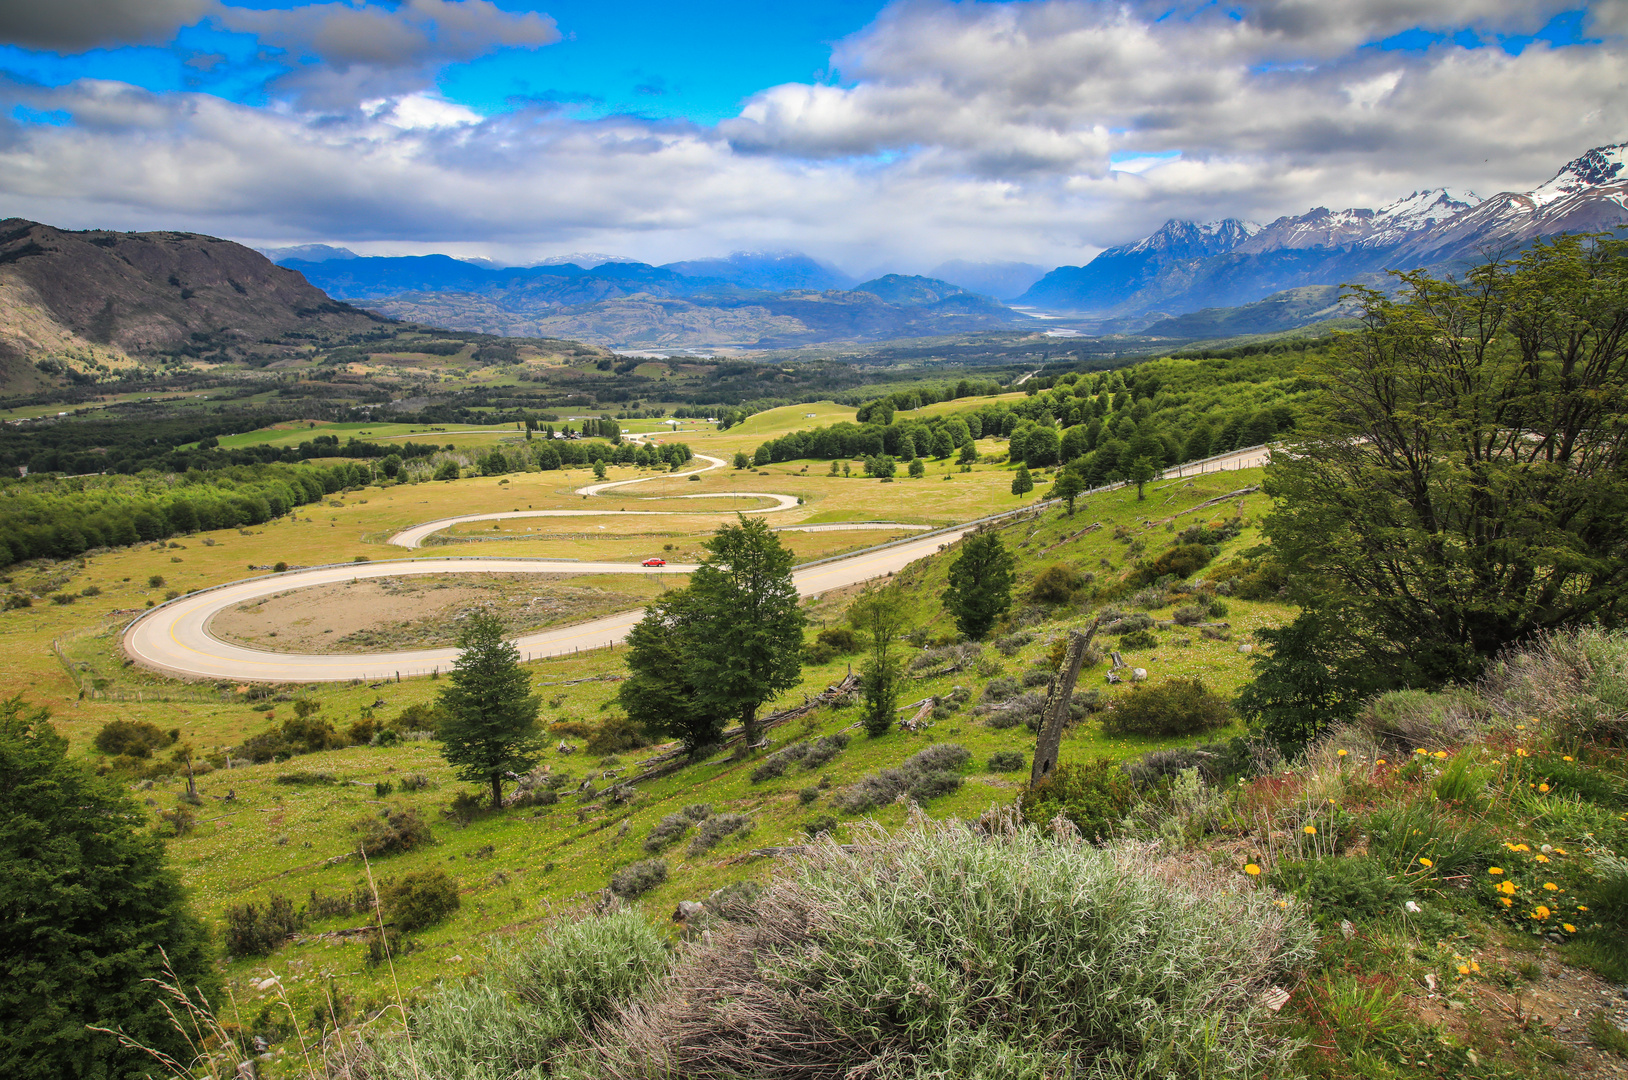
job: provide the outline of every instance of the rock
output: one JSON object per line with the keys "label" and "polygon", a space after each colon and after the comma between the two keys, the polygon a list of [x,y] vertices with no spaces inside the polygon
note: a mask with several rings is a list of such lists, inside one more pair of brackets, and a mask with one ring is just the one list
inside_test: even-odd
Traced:
{"label": "rock", "polygon": [[1354,936],[1355,932],[1354,924],[1349,920],[1342,920],[1339,927],[1343,937],[1348,940]]}
{"label": "rock", "polygon": [[672,917],[678,921],[688,921],[704,914],[706,909],[702,903],[682,899],[678,904]]}
{"label": "rock", "polygon": [[257,1035],[253,1037],[252,1043],[255,1053],[263,1053],[270,1050],[270,1044],[262,1037]]}
{"label": "rock", "polygon": [[1270,985],[1262,990],[1260,996],[1262,1004],[1274,1013],[1280,1011],[1290,998],[1290,994],[1282,988]]}
{"label": "rock", "polygon": [[1427,973],[1424,977],[1426,984],[1430,991],[1434,992],[1437,987],[1436,976],[1432,973]]}
{"label": "rock", "polygon": [[557,747],[557,753],[564,755],[574,753],[576,748],[562,740]]}
{"label": "rock", "polygon": [[278,982],[277,977],[273,976],[254,984],[255,989],[262,992],[267,991],[277,986]]}
{"label": "rock", "polygon": [[1237,652],[1241,654],[1251,654],[1253,651],[1253,645],[1249,643],[1243,643],[1237,646]]}
{"label": "rock", "polygon": [[1148,673],[1146,669],[1137,667],[1132,669],[1131,676],[1132,682],[1138,682],[1145,681],[1148,677]]}
{"label": "rock", "polygon": [[450,958],[450,962],[455,963],[463,963],[463,958],[460,954],[455,954]]}
{"label": "rock", "polygon": [[1415,901],[1409,900],[1404,904],[1404,910],[1410,914],[1421,914],[1423,909]]}

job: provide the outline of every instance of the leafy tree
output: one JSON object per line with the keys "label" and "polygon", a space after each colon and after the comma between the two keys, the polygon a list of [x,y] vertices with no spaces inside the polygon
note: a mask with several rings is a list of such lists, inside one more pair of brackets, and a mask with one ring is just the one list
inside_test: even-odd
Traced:
{"label": "leafy tree", "polygon": [[1157,468],[1149,457],[1144,456],[1133,459],[1124,467],[1124,475],[1127,481],[1136,485],[1138,501],[1145,501],[1145,485],[1154,478],[1157,472]]}
{"label": "leafy tree", "polygon": [[772,459],[772,452],[767,444],[763,444],[758,447],[754,454],[753,464],[759,467],[764,466],[770,463]]}
{"label": "leafy tree", "polygon": [[1238,712],[1282,747],[1306,745],[1328,726],[1354,718],[1363,701],[1382,685],[1374,667],[1364,661],[1363,650],[1350,631],[1350,623],[1327,610],[1307,610],[1285,627],[1255,631],[1268,650],[1253,659],[1253,679],[1240,692],[1235,702]]}
{"label": "leafy tree", "polygon": [[1274,550],[1302,591],[1302,605],[1349,614],[1350,633],[1362,633],[1367,659],[1406,683],[1470,677],[1505,646],[1551,630],[1584,624],[1622,625],[1628,609],[1628,411],[1628,243],[1567,237],[1537,246],[1515,260],[1480,265],[1462,281],[1442,281],[1421,273],[1402,274],[1400,295],[1358,288],[1363,327],[1327,354],[1308,354],[1304,371],[1318,386],[1287,454],[1275,456],[1265,484],[1277,507],[1265,525]]}
{"label": "leafy tree", "polygon": [[457,639],[460,655],[449,675],[450,685],[441,691],[437,703],[444,716],[439,728],[443,757],[457,768],[458,779],[490,783],[494,810],[502,806],[502,779],[505,773],[529,771],[541,753],[541,735],[536,724],[541,700],[530,693],[530,674],[521,667],[518,649],[504,638],[502,621],[485,612],[473,615]]}
{"label": "leafy tree", "polygon": [[863,722],[867,734],[874,738],[887,734],[891,727],[902,677],[903,646],[901,637],[911,620],[911,606],[908,595],[898,586],[868,589],[849,610],[849,622],[866,637],[870,653],[862,669]]}
{"label": "leafy tree", "polygon": [[1005,547],[998,532],[992,530],[975,533],[962,541],[960,553],[948,571],[949,588],[942,594],[942,600],[955,619],[962,634],[973,640],[981,640],[1010,606],[1015,558]]}
{"label": "leafy tree", "polygon": [[154,986],[142,980],[165,977],[165,953],[180,990],[217,999],[218,981],[208,956],[206,928],[188,912],[177,876],[165,864],[162,842],[141,829],[145,815],[125,791],[67,757],[67,741],[53,732],[46,709],[29,707],[18,697],[0,703],[0,972],[0,1075],[28,1080],[62,1077],[136,1078],[153,1071],[148,1055],[122,1047],[114,1036],[87,1030],[87,1025],[124,1031],[131,1039],[185,1062],[193,1057],[187,1041],[171,1025]]}
{"label": "leafy tree", "polygon": [[947,426],[941,426],[933,437],[933,456],[939,459],[948,459],[955,449],[955,441]]}
{"label": "leafy tree", "polygon": [[739,717],[747,744],[757,742],[756,712],[765,701],[797,684],[801,671],[803,614],[791,573],[794,556],[760,518],[742,518],[737,525],[723,525],[705,544],[709,554],[692,575],[689,590],[707,626],[690,655],[701,704],[717,715]]}
{"label": "leafy tree", "polygon": [[460,475],[460,467],[456,460],[448,459],[437,466],[431,478],[437,481],[458,479]]}
{"label": "leafy tree", "polygon": [[976,463],[978,459],[978,452],[974,443],[970,440],[962,445],[957,459],[959,464],[968,465]]}
{"label": "leafy tree", "polygon": [[1034,490],[1035,486],[1031,475],[1026,464],[1020,464],[1011,485],[1011,494],[1021,497]]}
{"label": "leafy tree", "polygon": [[607,469],[604,460],[594,460],[593,467],[593,472],[597,480],[605,480],[607,473]]}
{"label": "leafy tree", "polygon": [[734,469],[741,470],[751,467],[752,463],[752,459],[743,451],[737,451],[733,457],[732,464]]}
{"label": "leafy tree", "polygon": [[1086,489],[1083,480],[1077,471],[1066,469],[1058,475],[1051,492],[1053,497],[1063,499],[1066,504],[1068,516],[1073,516],[1075,512],[1075,503],[1077,498]]}
{"label": "leafy tree", "polygon": [[907,471],[909,476],[913,478],[922,478],[925,474],[925,466],[922,458],[918,457],[911,460]]}
{"label": "leafy tree", "polygon": [[618,699],[632,721],[652,733],[678,739],[690,753],[719,743],[725,717],[704,705],[690,660],[709,628],[688,588],[667,593],[647,607],[645,615],[629,632],[628,676],[618,689]]}

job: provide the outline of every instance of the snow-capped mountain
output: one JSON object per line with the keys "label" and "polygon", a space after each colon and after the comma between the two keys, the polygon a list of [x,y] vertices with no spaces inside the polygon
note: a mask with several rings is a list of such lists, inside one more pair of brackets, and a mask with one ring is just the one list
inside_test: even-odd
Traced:
{"label": "snow-capped mountain", "polygon": [[1378,209],[1321,207],[1260,226],[1234,220],[1204,224],[1171,220],[1144,240],[1106,250],[1083,267],[1058,267],[1039,281],[1016,302],[1043,308],[1116,317],[1248,304],[1285,289],[1380,280],[1388,269],[1457,269],[1492,252],[1508,252],[1543,236],[1628,229],[1628,142],[1593,149],[1563,166],[1553,178],[1527,193],[1504,192],[1482,201],[1472,193],[1436,188],[1415,192]]}

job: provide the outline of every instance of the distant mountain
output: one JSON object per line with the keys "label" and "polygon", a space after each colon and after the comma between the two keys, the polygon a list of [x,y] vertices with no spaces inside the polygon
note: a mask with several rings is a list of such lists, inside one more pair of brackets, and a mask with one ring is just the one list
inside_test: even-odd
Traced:
{"label": "distant mountain", "polygon": [[346,248],[320,244],[308,244],[288,247],[255,249],[273,261],[280,264],[287,260],[300,260],[312,263],[360,258],[356,253]]}
{"label": "distant mountain", "polygon": [[1173,220],[1142,242],[1106,250],[1083,267],[1057,267],[1034,285],[1015,303],[1100,318],[1128,317],[1147,312],[1241,306],[1292,288],[1380,281],[1388,269],[1454,270],[1489,254],[1514,251],[1538,238],[1571,232],[1619,230],[1628,225],[1628,145],[1599,147],[1566,164],[1550,181],[1527,193],[1502,193],[1485,200],[1440,188],[1417,192],[1377,210],[1358,208],[1335,211],[1323,207],[1258,226],[1230,219],[1207,224]]}
{"label": "distant mountain", "polygon": [[663,264],[663,268],[688,277],[725,282],[745,288],[774,292],[796,289],[813,290],[842,289],[853,285],[854,278],[799,252],[736,252],[725,258],[700,259]]}
{"label": "distant mountain", "polygon": [[295,354],[298,346],[278,344],[283,335],[364,331],[377,325],[378,318],[329,297],[295,271],[280,267],[250,248],[212,237],[178,232],[127,233],[98,230],[71,232],[16,218],[0,221],[0,357],[11,374],[21,362],[54,357],[75,372],[92,359],[103,365],[151,355],[278,358]]}
{"label": "distant mountain", "polygon": [[1189,340],[1272,333],[1293,329],[1316,322],[1351,317],[1356,311],[1340,303],[1341,286],[1304,286],[1279,292],[1254,303],[1236,307],[1210,308],[1156,321],[1137,332],[1140,336]]}
{"label": "distant mountain", "polygon": [[590,270],[572,263],[533,266],[493,268],[439,254],[401,257],[371,257],[316,263],[291,258],[282,264],[296,270],[334,296],[359,303],[410,292],[493,292],[522,290],[537,298],[560,304],[590,303],[604,298],[645,292],[657,295],[686,295],[706,285],[669,270],[642,263],[616,261],[603,263]]}
{"label": "distant mountain", "polygon": [[959,286],[969,291],[1005,300],[1017,297],[1046,274],[1045,267],[1021,262],[971,262],[959,259],[943,263],[929,272],[928,276]]}

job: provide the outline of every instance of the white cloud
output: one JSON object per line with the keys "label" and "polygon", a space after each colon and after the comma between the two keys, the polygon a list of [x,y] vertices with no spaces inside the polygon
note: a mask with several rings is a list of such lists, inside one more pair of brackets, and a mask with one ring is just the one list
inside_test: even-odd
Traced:
{"label": "white cloud", "polygon": [[[791,84],[764,89],[717,129],[627,117],[585,122],[542,107],[486,119],[433,93],[424,77],[441,60],[504,32],[512,42],[544,41],[553,24],[519,23],[489,4],[417,0],[401,7],[320,5],[317,14],[266,13],[257,31],[325,56],[269,108],[244,107],[201,94],[151,94],[118,84],[83,82],[59,89],[0,87],[0,103],[68,111],[73,124],[0,126],[0,196],[6,210],[69,225],[191,228],[265,242],[324,241],[517,258],[577,249],[619,251],[658,261],[742,248],[801,248],[856,269],[881,264],[922,270],[950,257],[1078,263],[1099,247],[1142,236],[1170,216],[1269,218],[1318,206],[1380,205],[1418,188],[1445,185],[1488,192],[1533,187],[1586,147],[1628,137],[1625,51],[1620,39],[1560,49],[1535,44],[1514,57],[1497,48],[1387,52],[1358,46],[1412,25],[1529,29],[1551,9],[1542,3],[1370,1],[1243,4],[1235,20],[1197,3],[1159,20],[1137,6],[1060,0],[1006,4],[906,2],[836,48],[840,85]],[[395,27],[374,40],[354,30],[347,11]],[[468,19],[443,35],[423,28],[452,11]]]}

